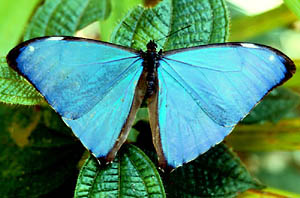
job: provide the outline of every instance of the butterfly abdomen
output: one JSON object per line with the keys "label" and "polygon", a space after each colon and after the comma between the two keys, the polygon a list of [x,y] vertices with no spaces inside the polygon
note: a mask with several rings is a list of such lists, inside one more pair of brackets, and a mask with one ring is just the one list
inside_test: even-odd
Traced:
{"label": "butterfly abdomen", "polygon": [[156,77],[155,72],[148,72],[148,74],[146,78],[147,82],[147,84],[146,97],[150,97],[151,96],[155,93],[156,89]]}

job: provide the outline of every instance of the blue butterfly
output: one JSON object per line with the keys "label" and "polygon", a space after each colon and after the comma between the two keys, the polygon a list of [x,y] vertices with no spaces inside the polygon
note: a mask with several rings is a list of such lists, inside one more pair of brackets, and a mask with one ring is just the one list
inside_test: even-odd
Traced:
{"label": "blue butterfly", "polygon": [[168,167],[175,168],[194,159],[202,153],[223,140],[233,129],[236,124],[247,115],[252,108],[270,91],[290,78],[295,71],[295,65],[288,57],[279,51],[267,46],[249,43],[227,43],[206,45],[164,52],[156,50],[157,46],[153,40],[147,44],[147,51],[143,52],[109,43],[73,37],[41,37],[24,42],[11,50],[7,57],[8,64],[31,82],[63,120],[72,130],[86,148],[99,159],[112,161],[119,149],[125,141],[132,126],[135,115],[143,100],[147,99],[149,110],[150,123],[154,145],[158,155],[160,166],[164,168]]}

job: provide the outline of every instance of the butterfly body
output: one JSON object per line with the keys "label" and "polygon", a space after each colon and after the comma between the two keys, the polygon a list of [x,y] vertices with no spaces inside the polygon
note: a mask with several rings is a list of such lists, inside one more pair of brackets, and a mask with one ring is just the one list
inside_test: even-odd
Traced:
{"label": "butterfly body", "polygon": [[151,128],[153,143],[157,152],[160,166],[164,168],[169,167],[175,168],[194,159],[222,140],[231,132],[236,124],[247,115],[256,104],[271,90],[291,78],[295,70],[295,64],[285,55],[276,49],[263,45],[248,43],[226,43],[206,45],[163,52],[157,52],[155,42],[150,41],[145,52],[104,42],[73,37],[41,37],[24,42],[13,49],[7,56],[8,64],[31,83],[44,97],[47,101],[91,153],[100,160],[108,162],[113,160],[117,152],[125,141],[132,126],[136,114],[144,99],[148,99],[149,119]]}
{"label": "butterfly body", "polygon": [[159,61],[161,60],[162,56],[162,50],[160,50],[157,54],[156,48],[158,47],[157,46],[155,42],[151,40],[147,45],[147,50],[146,52],[140,51],[140,55],[142,58],[143,59],[143,63],[142,64],[144,68],[144,72],[147,73],[146,80],[147,85],[145,97],[146,99],[152,96],[156,90],[158,84],[157,79],[157,69],[159,66]]}

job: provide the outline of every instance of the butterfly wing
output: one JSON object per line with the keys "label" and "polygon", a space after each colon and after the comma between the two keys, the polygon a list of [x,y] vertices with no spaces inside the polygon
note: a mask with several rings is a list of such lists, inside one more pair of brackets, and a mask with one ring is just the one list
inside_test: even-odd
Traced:
{"label": "butterfly wing", "polygon": [[25,42],[16,47],[8,54],[7,58],[9,65],[29,80],[45,98],[48,102],[62,117],[65,123],[70,126],[75,134],[90,151],[98,157],[106,157],[110,152],[110,161],[114,156],[118,149],[125,140],[134,116],[135,112],[140,101],[134,101],[136,85],[142,72],[142,61],[136,52],[121,47],[106,43],[72,37],[44,37]]}
{"label": "butterfly wing", "polygon": [[292,76],[292,74],[295,70],[295,66],[291,60],[279,51],[265,46],[243,43],[230,43],[226,44],[211,45],[167,52],[161,61],[158,69],[159,89],[157,100],[157,120],[158,128],[154,133],[156,148],[160,153],[160,163],[163,167],[167,164],[172,167],[176,167],[195,158],[200,154],[206,151],[212,146],[222,141],[226,135],[228,135],[236,124],[247,115],[252,108],[272,89]]}
{"label": "butterfly wing", "polygon": [[136,53],[128,51],[107,43],[99,42],[92,40],[82,39],[71,37],[43,37],[37,39],[31,40],[24,43],[15,48],[9,53],[7,58],[9,65],[13,67],[20,73],[26,77],[42,94],[52,107],[63,117],[73,119],[80,117],[89,111],[122,79],[129,73],[136,69],[135,61],[139,58]]}

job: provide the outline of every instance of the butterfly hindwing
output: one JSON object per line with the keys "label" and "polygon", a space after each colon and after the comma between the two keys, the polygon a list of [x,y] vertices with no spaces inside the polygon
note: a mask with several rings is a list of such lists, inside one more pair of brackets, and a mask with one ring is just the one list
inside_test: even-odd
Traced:
{"label": "butterfly hindwing", "polygon": [[[87,113],[75,120],[71,119],[63,118],[64,122],[71,127],[74,133],[89,150],[98,158],[106,158],[110,151],[115,145],[119,148],[124,141],[125,141],[129,131],[130,130],[124,131],[122,129],[129,115],[134,97],[135,89],[142,71],[142,67],[136,67],[139,69],[131,73],[125,78],[123,79],[97,104]],[[108,162],[113,159],[118,149],[109,156]],[[141,66],[141,59],[135,63],[137,66]],[[120,139],[120,132],[127,133]],[[137,109],[132,109],[134,116]],[[129,120],[130,122],[134,120]]]}
{"label": "butterfly hindwing", "polygon": [[210,148],[213,145],[223,140],[223,139],[232,129],[232,127],[223,127],[214,123],[214,122],[201,108],[194,100],[186,89],[177,82],[176,78],[162,69],[165,64],[163,61],[160,68],[158,68],[159,85],[158,106],[158,120],[161,143],[163,154],[169,166],[176,167],[193,159]]}
{"label": "butterfly hindwing", "polygon": [[291,60],[281,53],[276,50],[263,46],[251,44],[233,44],[212,45],[172,51],[166,52],[160,63],[158,70],[159,91],[157,104],[159,133],[164,159],[160,163],[165,163],[164,160],[171,166],[176,167],[195,158],[200,154],[206,151],[211,147],[223,140],[226,135],[229,134],[235,125],[248,114],[251,109],[272,89],[286,80],[291,77],[295,67]]}
{"label": "butterfly hindwing", "polygon": [[110,160],[112,160],[118,149],[124,142],[130,129],[132,122],[127,117],[134,118],[130,115],[135,113],[141,101],[136,102],[136,105],[132,106],[135,96],[135,90],[143,69],[142,64],[142,59],[133,51],[111,44],[72,37],[44,37],[25,42],[12,50],[7,57],[9,65],[29,80],[45,98],[48,102],[62,117],[64,121],[81,141],[96,157],[101,158],[107,157],[114,147],[118,147],[110,155]]}

